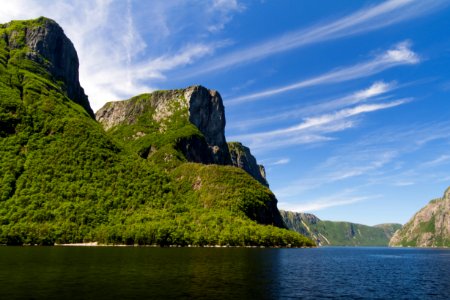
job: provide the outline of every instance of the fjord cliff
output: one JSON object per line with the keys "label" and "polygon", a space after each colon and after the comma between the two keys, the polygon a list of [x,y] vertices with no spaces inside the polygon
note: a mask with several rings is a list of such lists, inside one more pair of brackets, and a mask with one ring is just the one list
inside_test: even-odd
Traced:
{"label": "fjord cliff", "polygon": [[[238,167],[268,188],[267,180],[261,175],[259,166],[248,148],[239,143],[227,143],[225,137],[225,115],[224,108],[220,94],[216,91],[207,89],[201,86],[193,86],[185,89],[162,91],[139,95],[128,100],[111,102],[106,103],[96,114],[96,119],[114,139],[142,157],[158,164],[172,167],[178,165],[180,161],[199,163],[207,165],[214,164]],[[267,205],[251,212],[258,221],[265,224],[271,224],[281,227],[285,226],[276,207],[277,200],[271,195],[271,200]],[[202,185],[194,183],[195,187]],[[201,178],[196,180],[201,183]]]}
{"label": "fjord cliff", "polygon": [[448,188],[442,197],[431,201],[411,218],[402,228],[401,230],[396,231],[389,244],[391,246],[396,246],[427,247],[450,247],[450,188]]}
{"label": "fjord cliff", "polygon": [[382,224],[374,226],[370,226],[347,222],[324,221],[319,219],[315,215],[307,213],[299,213],[281,210],[280,212],[287,227],[312,239],[319,245],[350,246],[387,246],[391,238],[395,231],[401,228],[401,224]]}
{"label": "fjord cliff", "polygon": [[96,242],[109,244],[208,245],[288,245],[297,246],[312,245],[311,241],[296,233],[285,229],[276,205],[277,201],[272,192],[241,169],[233,166],[223,131],[225,120],[222,101],[219,94],[198,86],[181,90],[156,92],[135,97],[128,101],[106,105],[97,115],[101,124],[95,120],[87,98],[78,81],[78,60],[75,49],[60,27],[52,20],[41,18],[27,21],[13,21],[0,27],[0,244],[32,244],[51,245],[55,243]]}
{"label": "fjord cliff", "polygon": [[[188,122],[195,126],[200,134],[196,136],[189,135],[190,140],[185,137],[180,137],[175,146],[181,150],[189,161],[210,164],[231,165],[230,156],[224,133],[225,127],[225,114],[222,100],[220,95],[217,91],[209,90],[201,86],[194,86],[182,90],[160,91],[149,94],[144,94],[125,101],[109,102],[96,113],[96,119],[104,126],[105,130],[115,129],[119,126],[147,126],[150,132],[141,131],[136,133],[134,140],[139,139],[155,131],[162,133],[168,130],[171,122]],[[142,120],[144,115],[146,119],[144,123]]]}

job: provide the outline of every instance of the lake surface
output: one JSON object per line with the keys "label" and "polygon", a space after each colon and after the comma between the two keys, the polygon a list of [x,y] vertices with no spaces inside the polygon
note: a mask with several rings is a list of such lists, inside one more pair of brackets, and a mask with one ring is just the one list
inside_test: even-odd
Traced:
{"label": "lake surface", "polygon": [[126,298],[143,299],[191,298],[202,299],[316,299],[331,298],[354,299],[368,298],[373,299],[450,299],[450,249],[354,248],[279,249],[217,248],[138,248],[115,247],[0,247],[0,299],[22,299],[122,299]]}

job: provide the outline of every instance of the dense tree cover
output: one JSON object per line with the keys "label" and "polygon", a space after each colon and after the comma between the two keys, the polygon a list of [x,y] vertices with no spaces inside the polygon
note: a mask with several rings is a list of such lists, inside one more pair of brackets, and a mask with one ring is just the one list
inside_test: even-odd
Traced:
{"label": "dense tree cover", "polygon": [[[67,243],[95,241],[108,244],[209,245],[218,244],[222,245],[311,246],[312,242],[296,232],[255,222],[256,217],[273,199],[272,193],[241,170],[231,167],[188,163],[176,148],[177,139],[192,136],[202,137],[201,133],[182,117],[183,111],[176,115],[164,131],[154,131],[156,124],[146,122],[136,125],[143,128],[121,127],[107,133],[81,106],[67,97],[63,83],[49,72],[45,64],[37,63],[25,44],[25,28],[32,26],[40,26],[43,19],[35,21],[15,22],[0,26],[0,244],[18,245],[23,244],[51,245],[55,243]],[[127,138],[131,129],[147,133],[144,139],[134,142]],[[149,156],[150,145],[155,148]]]}
{"label": "dense tree cover", "polygon": [[287,227],[304,235],[314,240],[322,245],[347,246],[388,246],[389,242],[395,231],[403,227],[399,224],[382,224],[374,226],[370,226],[354,223],[347,222],[327,221],[321,220],[311,214],[298,213],[287,211],[280,212]]}

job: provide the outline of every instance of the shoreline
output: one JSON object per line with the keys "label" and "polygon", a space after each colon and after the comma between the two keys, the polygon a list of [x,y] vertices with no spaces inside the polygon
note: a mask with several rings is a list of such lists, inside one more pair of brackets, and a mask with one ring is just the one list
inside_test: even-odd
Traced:
{"label": "shoreline", "polygon": [[[49,245],[56,247],[134,247],[138,248],[141,247],[146,248],[144,247],[153,248],[261,248],[259,249],[268,248],[277,249],[286,248],[284,249],[293,248],[297,249],[312,248],[319,248],[317,247],[303,247],[281,246],[243,246],[221,245],[184,245],[186,246],[178,245],[163,245],[165,246],[155,244],[151,245],[140,245],[136,244],[132,245],[120,244],[103,244],[96,242],[89,242],[85,243],[68,243]],[[31,247],[36,246],[41,246],[39,245],[21,245],[26,247],[27,246]],[[8,246],[7,244],[3,246]]]}

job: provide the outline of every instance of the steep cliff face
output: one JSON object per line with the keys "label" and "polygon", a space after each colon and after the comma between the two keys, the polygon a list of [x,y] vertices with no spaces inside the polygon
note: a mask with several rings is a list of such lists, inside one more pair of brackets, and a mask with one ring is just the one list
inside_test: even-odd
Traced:
{"label": "steep cliff face", "polygon": [[[163,144],[166,145],[170,134],[175,149],[181,151],[187,161],[208,164],[231,165],[241,168],[266,187],[269,186],[265,177],[265,170],[262,165],[258,165],[255,157],[251,154],[250,149],[237,142],[227,143],[224,135],[225,127],[225,115],[223,103],[220,94],[216,91],[207,89],[201,86],[193,86],[185,89],[161,91],[140,95],[124,101],[110,102],[104,105],[96,114],[97,121],[101,123],[106,130],[122,139],[126,139],[128,144],[138,146],[136,150],[143,158],[150,158],[156,151],[162,147],[161,139],[165,140]],[[155,137],[155,131],[159,133],[160,137]]]}
{"label": "steep cliff face", "polygon": [[60,82],[59,86],[70,99],[79,104],[94,118],[94,113],[90,107],[88,99],[79,83],[79,75],[78,71],[79,63],[76,51],[72,43],[64,33],[63,29],[55,21],[42,17],[36,20],[23,22],[17,21],[13,21],[2,26],[2,28],[6,29],[1,37],[5,42],[9,51],[20,49],[24,55],[23,59],[32,61],[45,68],[50,76],[49,80]]}
{"label": "steep cliff face", "polygon": [[225,122],[220,96],[215,92],[199,87],[141,95],[130,100],[107,105],[100,118],[107,131],[88,113],[90,108],[78,82],[76,53],[58,25],[49,19],[41,18],[36,20],[15,21],[0,26],[0,244],[19,245],[50,245],[57,243],[96,242],[109,244],[208,245],[288,245],[297,246],[312,245],[311,241],[297,233],[284,229],[273,193],[241,169],[218,164],[232,164],[223,133]]}
{"label": "steep cliff face", "polygon": [[245,146],[238,142],[229,142],[228,146],[230,153],[232,164],[235,166],[243,169],[262,184],[268,187],[269,185],[265,177],[265,170],[263,166],[257,164],[255,157],[251,153],[249,148]]}
{"label": "steep cliff face", "polygon": [[[164,133],[176,126],[180,128],[188,121],[199,130],[203,138],[194,138],[190,137],[180,138],[176,141],[176,147],[182,150],[188,161],[199,162],[207,164],[212,163],[223,165],[231,165],[231,160],[224,134],[225,124],[225,114],[222,100],[219,93],[213,90],[209,90],[201,86],[193,86],[179,90],[159,91],[149,94],[144,94],[125,101],[109,102],[96,113],[96,119],[108,130],[121,125],[141,125],[152,130],[156,128],[159,132]],[[135,138],[144,137],[147,133],[143,130]]]}
{"label": "steep cliff face", "polygon": [[400,228],[401,224],[382,224],[374,226],[369,226],[347,222],[341,222],[325,221],[321,220],[312,214],[304,213],[299,213],[279,210],[284,222],[289,229],[293,230],[313,239],[319,245],[359,246],[387,246],[394,231]]}
{"label": "steep cliff face", "polygon": [[445,192],[443,197],[432,201],[418,212],[404,225],[402,229],[396,232],[390,241],[389,245],[394,246],[432,247],[450,247],[450,188]]}
{"label": "steep cliff face", "polygon": [[227,144],[225,138],[224,130],[226,125],[224,108],[222,99],[219,93],[214,90],[209,90],[201,86],[194,86],[186,89],[184,93],[184,96],[188,102],[189,110],[189,121],[195,125],[203,134],[207,143],[211,150],[214,163],[219,164],[226,165],[230,164],[230,157]]}

